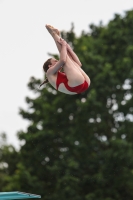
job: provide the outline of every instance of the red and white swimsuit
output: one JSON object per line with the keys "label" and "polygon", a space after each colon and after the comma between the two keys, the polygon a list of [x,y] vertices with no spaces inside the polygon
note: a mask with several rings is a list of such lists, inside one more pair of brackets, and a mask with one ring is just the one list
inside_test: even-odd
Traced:
{"label": "red and white swimsuit", "polygon": [[86,80],[85,80],[83,84],[73,87],[70,87],[68,84],[68,80],[65,74],[65,73],[58,72],[57,76],[56,85],[56,89],[58,90],[59,85],[62,83],[64,83],[65,86],[68,91],[77,93],[81,93],[88,89],[89,85]]}

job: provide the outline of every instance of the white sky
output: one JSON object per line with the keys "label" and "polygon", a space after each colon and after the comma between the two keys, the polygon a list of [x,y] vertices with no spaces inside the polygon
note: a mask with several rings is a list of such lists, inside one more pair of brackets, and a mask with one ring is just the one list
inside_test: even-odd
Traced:
{"label": "white sky", "polygon": [[5,132],[8,137],[8,143],[13,144],[17,149],[19,146],[19,142],[16,136],[17,131],[26,129],[27,125],[27,121],[23,120],[18,113],[19,107],[23,108],[27,108],[25,101],[25,96],[31,96],[31,91],[28,90],[27,85],[31,76],[38,78],[43,79],[43,75],[42,66],[44,62],[48,57],[47,53],[58,53],[53,40],[45,28],[45,24],[51,24],[61,30],[69,31],[71,27],[71,23],[73,22],[75,26],[75,33],[80,36],[81,30],[88,31],[89,24],[93,23],[98,25],[101,20],[105,25],[113,18],[115,13],[119,14],[123,14],[125,11],[133,9],[133,0],[65,0],[67,1],[59,0],[0,0],[0,92],[0,133]]}

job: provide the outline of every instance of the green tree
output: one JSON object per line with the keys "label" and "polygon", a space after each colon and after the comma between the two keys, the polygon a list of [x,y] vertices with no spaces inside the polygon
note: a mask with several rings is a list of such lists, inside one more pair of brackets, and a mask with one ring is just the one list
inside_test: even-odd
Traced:
{"label": "green tree", "polygon": [[133,63],[133,11],[126,11],[125,16],[115,15],[113,20],[109,22],[106,27],[101,24],[98,27],[91,23],[89,33],[82,32],[81,37],[76,37],[73,25],[70,32],[62,32],[63,37],[72,44],[75,51],[83,64],[83,68],[91,78],[91,85],[88,91],[84,93],[72,96],[66,95],[55,91],[49,84],[39,91],[38,86],[41,81],[32,77],[27,87],[35,93],[35,98],[25,98],[28,105],[28,110],[20,109],[20,114],[25,120],[29,120],[29,125],[26,131],[19,131],[18,138],[26,143],[22,146],[19,153],[19,162],[16,166],[17,170],[12,173],[12,177],[8,178],[6,190],[13,189],[17,189],[29,192],[41,194],[43,199],[48,200],[66,199],[73,200],[126,200],[124,199],[132,200],[133,196],[133,136],[132,132],[133,128]]}
{"label": "green tree", "polygon": [[[17,169],[17,165],[19,161],[19,154],[12,145],[8,145],[7,142],[7,138],[5,133],[1,133],[0,136],[0,191],[11,190],[12,190],[12,185],[10,188],[10,184],[8,185],[6,185],[10,182],[9,179],[13,180],[11,178],[14,173],[15,173]],[[13,182],[11,185],[14,184]]]}

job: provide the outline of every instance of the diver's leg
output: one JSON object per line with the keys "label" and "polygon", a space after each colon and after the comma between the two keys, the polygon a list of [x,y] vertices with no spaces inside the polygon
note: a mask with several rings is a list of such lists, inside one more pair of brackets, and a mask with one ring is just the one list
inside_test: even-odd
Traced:
{"label": "diver's leg", "polygon": [[[60,39],[61,38],[59,30],[50,25],[46,25],[46,28],[53,38],[56,44],[57,48],[60,54],[61,48],[61,44],[58,42]],[[73,59],[70,53],[68,52],[70,51],[67,51],[67,55],[72,61]]]}
{"label": "diver's leg", "polygon": [[56,44],[57,48],[60,54],[61,50],[61,44],[57,41],[59,41],[61,37],[60,38],[60,33],[58,29],[56,29],[50,25],[46,25],[46,28],[53,38]]}

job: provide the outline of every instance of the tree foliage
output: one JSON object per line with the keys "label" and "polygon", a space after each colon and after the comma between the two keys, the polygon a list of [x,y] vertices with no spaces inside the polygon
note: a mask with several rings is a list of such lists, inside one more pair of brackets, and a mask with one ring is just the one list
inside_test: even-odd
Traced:
{"label": "tree foliage", "polygon": [[18,131],[18,138],[25,142],[18,153],[14,151],[13,156],[17,159],[11,161],[7,159],[9,155],[13,155],[10,152],[1,158],[10,166],[6,169],[6,175],[4,181],[4,190],[18,190],[40,194],[42,195],[42,199],[49,200],[65,199],[74,200],[115,200],[131,200],[133,196],[133,130],[133,56],[133,11],[127,11],[124,16],[115,15],[113,20],[110,21],[107,26],[90,24],[90,30],[87,34],[83,31],[79,37],[74,34],[74,25],[69,32],[62,32],[62,35],[72,46],[82,62],[83,68],[90,77],[91,81],[91,86],[86,92],[72,96],[63,94],[56,91],[49,84],[39,91],[38,87],[41,80],[37,80],[35,77],[31,77],[28,85],[29,89],[35,93],[35,98],[26,97],[26,101],[28,106],[28,110],[20,109],[20,114],[24,119],[30,121],[26,131]]}

